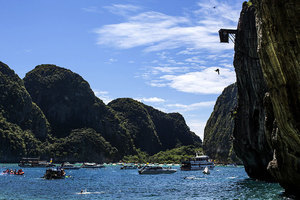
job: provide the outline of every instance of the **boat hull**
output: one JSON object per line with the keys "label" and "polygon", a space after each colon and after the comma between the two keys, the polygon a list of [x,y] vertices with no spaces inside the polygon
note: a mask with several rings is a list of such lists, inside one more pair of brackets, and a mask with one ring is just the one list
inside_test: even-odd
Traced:
{"label": "boat hull", "polygon": [[214,165],[210,166],[205,166],[206,165],[202,166],[197,166],[183,167],[182,165],[180,169],[183,171],[192,171],[203,170],[206,168],[204,167],[208,167],[208,169],[213,170],[215,166]]}

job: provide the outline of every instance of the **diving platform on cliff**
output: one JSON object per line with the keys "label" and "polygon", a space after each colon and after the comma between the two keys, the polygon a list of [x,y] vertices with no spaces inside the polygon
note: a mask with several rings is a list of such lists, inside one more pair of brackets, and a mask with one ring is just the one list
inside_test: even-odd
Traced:
{"label": "diving platform on cliff", "polygon": [[235,36],[237,32],[237,30],[233,29],[220,29],[219,32],[220,42],[223,43],[229,43],[229,38],[234,44],[235,42]]}

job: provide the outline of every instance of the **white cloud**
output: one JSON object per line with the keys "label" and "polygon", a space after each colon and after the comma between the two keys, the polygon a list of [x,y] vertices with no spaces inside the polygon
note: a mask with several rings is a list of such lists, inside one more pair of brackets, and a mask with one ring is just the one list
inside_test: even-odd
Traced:
{"label": "white cloud", "polygon": [[191,57],[184,60],[187,62],[196,63],[202,64],[205,64],[206,62],[206,61],[198,56],[193,56],[195,57]]}
{"label": "white cloud", "polygon": [[167,73],[172,74],[178,72],[186,72],[191,69],[189,68],[191,67],[153,67],[152,70],[152,74]]}
{"label": "white cloud", "polygon": [[105,104],[109,104],[108,103],[113,100],[109,95],[110,94],[106,91],[100,91],[96,89],[93,89],[93,91],[95,95],[96,96],[102,100]]}
{"label": "white cloud", "polygon": [[166,85],[179,91],[190,93],[200,94],[218,94],[222,92],[225,87],[235,82],[235,72],[229,69],[219,67],[220,75],[215,71],[218,67],[210,67],[200,71],[194,72],[190,72],[185,74],[177,75],[167,75],[161,76],[159,80],[155,80],[151,82],[151,86],[158,86],[162,87]]}
{"label": "white cloud", "polygon": [[223,44],[219,44],[218,31],[221,28],[236,28],[242,3],[240,0],[225,1],[217,0],[200,0],[194,10],[185,11],[186,13],[181,16],[172,16],[159,12],[150,11],[140,12],[142,7],[128,4],[115,4],[104,7],[114,14],[126,16],[125,21],[117,24],[109,24],[95,30],[98,35],[97,45],[105,45],[114,46],[118,48],[125,49],[141,46],[145,47],[144,51],[156,51],[179,48],[186,48],[188,51],[182,50],[182,53],[191,53],[195,50],[202,49],[219,52],[225,49],[232,49],[233,45]]}
{"label": "white cloud", "polygon": [[[235,81],[235,74],[231,64],[233,43],[225,44],[219,42],[218,30],[221,28],[236,28],[240,10],[243,2],[239,0],[224,1],[218,0],[199,0],[193,10],[185,10],[184,14],[176,16],[167,15],[161,12],[149,11],[133,5],[112,4],[112,6],[106,7],[110,12],[123,15],[125,17],[123,22],[114,24],[107,24],[95,30],[95,32],[98,36],[96,44],[112,46],[121,49],[128,49],[138,47],[142,47],[146,53],[154,52],[157,57],[153,59],[152,63],[142,63],[149,66],[147,67],[143,66],[146,72],[139,74],[134,77],[141,77],[145,79],[151,87],[170,87],[178,91],[197,94],[220,94],[224,88]],[[220,75],[213,71],[217,68],[220,68]]]}
{"label": "white cloud", "polygon": [[229,68],[233,68],[233,64],[224,63],[219,65]]}
{"label": "white cloud", "polygon": [[[220,45],[217,32],[220,27],[219,24],[214,23],[215,19],[200,21],[197,25],[195,20],[179,16],[171,16],[158,12],[148,11],[128,18],[127,22],[116,24],[105,25],[95,31],[98,35],[98,39],[97,44],[102,45],[111,45],[123,49],[131,48],[141,46],[145,46],[145,51],[156,51],[179,48],[206,49],[206,50],[219,51],[232,48],[232,45]],[[204,14],[201,18],[208,19]]]}
{"label": "white cloud", "polygon": [[190,128],[190,130],[196,133],[202,140],[203,142],[204,134],[204,129],[206,125],[206,121],[196,120],[192,120],[186,119],[186,122]]}
{"label": "white cloud", "polygon": [[165,100],[161,98],[155,97],[152,97],[148,98],[139,98],[136,100],[148,103],[161,103],[165,102]]}
{"label": "white cloud", "polygon": [[110,6],[107,6],[103,7],[108,10],[110,12],[117,15],[126,16],[130,14],[131,12],[135,12],[141,9],[141,7],[133,5],[127,4],[114,4]]}
{"label": "white cloud", "polygon": [[187,105],[181,104],[168,104],[167,107],[175,109],[180,109],[177,111],[182,112],[188,111],[195,110],[205,107],[213,107],[215,103],[215,101],[206,101],[204,102],[200,102]]}

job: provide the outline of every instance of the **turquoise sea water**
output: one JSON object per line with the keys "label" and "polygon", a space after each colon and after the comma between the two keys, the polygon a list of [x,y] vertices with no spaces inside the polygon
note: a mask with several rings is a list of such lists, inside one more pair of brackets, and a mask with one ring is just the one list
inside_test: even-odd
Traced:
{"label": "turquoise sea water", "polygon": [[[268,183],[249,179],[247,175],[242,167],[216,167],[212,170],[210,175],[205,175],[200,171],[180,171],[179,167],[173,167],[179,170],[173,174],[149,175],[139,175],[137,170],[120,170],[120,166],[107,166],[106,168],[96,169],[83,169],[66,171],[67,176],[72,176],[61,180],[45,180],[41,178],[45,172],[46,168],[24,168],[25,175],[21,176],[0,174],[0,200],[31,199],[114,199],[164,199],[162,200],[175,199],[287,199],[282,195],[283,190],[277,183]],[[8,168],[18,169],[17,165],[2,164],[0,167],[1,172]],[[80,194],[80,190],[86,190],[86,194]]]}

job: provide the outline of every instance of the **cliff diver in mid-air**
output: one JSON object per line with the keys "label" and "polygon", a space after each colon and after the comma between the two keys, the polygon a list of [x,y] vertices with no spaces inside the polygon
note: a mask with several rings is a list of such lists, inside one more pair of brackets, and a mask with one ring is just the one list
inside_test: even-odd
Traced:
{"label": "cliff diver in mid-air", "polygon": [[220,74],[218,67],[215,71],[219,74],[218,75]]}

